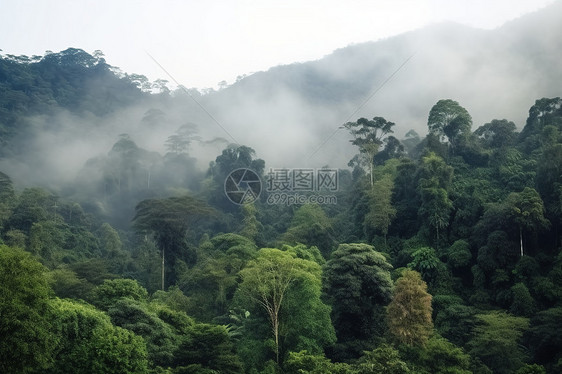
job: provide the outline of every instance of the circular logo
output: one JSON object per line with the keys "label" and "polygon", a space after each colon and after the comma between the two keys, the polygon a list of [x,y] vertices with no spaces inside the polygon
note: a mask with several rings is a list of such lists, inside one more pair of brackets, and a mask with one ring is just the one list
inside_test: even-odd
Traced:
{"label": "circular logo", "polygon": [[244,168],[233,170],[226,178],[224,186],[225,193],[231,202],[241,205],[244,204],[252,203],[257,200],[261,192],[261,181],[258,175],[252,170]]}

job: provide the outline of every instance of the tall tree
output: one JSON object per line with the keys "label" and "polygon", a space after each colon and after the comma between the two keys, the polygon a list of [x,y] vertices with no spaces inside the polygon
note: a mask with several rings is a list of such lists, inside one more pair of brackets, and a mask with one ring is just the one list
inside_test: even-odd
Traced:
{"label": "tall tree", "polygon": [[[166,261],[171,267],[173,276],[173,266],[177,258],[181,258],[185,251],[185,240],[187,231],[196,220],[202,217],[206,217],[213,214],[214,210],[206,205],[205,203],[190,196],[183,196],[181,197],[173,197],[162,199],[150,199],[142,201],[136,206],[136,212],[133,222],[133,227],[140,233],[148,234],[149,233],[154,235],[161,251],[162,259],[162,289],[165,289],[165,267]],[[167,284],[171,284],[170,279]]]}
{"label": "tall tree", "polygon": [[380,322],[384,313],[383,307],[387,305],[391,298],[393,284],[390,275],[391,266],[382,253],[375,251],[373,246],[361,243],[339,244],[337,251],[333,252],[331,259],[324,265],[324,291],[333,307],[333,319],[338,339],[338,343],[335,354],[344,358],[358,358],[364,349],[373,349],[372,342],[384,332]]}
{"label": "tall tree", "polygon": [[417,213],[428,223],[431,228],[435,229],[436,233],[437,241],[439,241],[439,230],[448,227],[451,213],[453,206],[452,202],[449,198],[448,191],[452,179],[453,171],[452,167],[446,165],[443,159],[432,152],[430,152],[427,156],[423,157],[419,172],[419,182],[418,186],[421,195],[422,203]]}
{"label": "tall tree", "polygon": [[334,237],[334,232],[331,220],[326,214],[320,205],[316,204],[304,204],[295,211],[291,224],[283,236],[284,241],[291,244],[303,243],[309,246],[317,246],[321,251],[325,258],[329,257],[336,243]]}
{"label": "tall tree", "polygon": [[246,305],[258,306],[267,316],[273,336],[275,359],[277,363],[281,362],[282,355],[284,351],[306,349],[312,353],[319,353],[325,345],[332,344],[335,340],[335,335],[329,318],[330,309],[320,301],[321,291],[321,269],[318,263],[294,257],[294,253],[272,249],[264,248],[259,251],[256,259],[251,261],[240,273],[242,281],[237,292],[240,302]]}
{"label": "tall tree", "polygon": [[355,122],[349,122],[344,125],[354,137],[351,144],[358,146],[360,152],[364,157],[364,164],[370,169],[370,181],[372,186],[374,182],[373,170],[374,162],[374,158],[383,143],[385,138],[389,133],[393,133],[392,127],[396,124],[389,121],[382,117],[375,117],[371,120],[364,118],[360,118]]}
{"label": "tall tree", "polygon": [[466,109],[459,105],[459,103],[450,99],[441,99],[431,108],[428,119],[428,126],[430,133],[437,135],[441,140],[446,136],[453,150],[457,146],[460,139],[464,136],[470,134],[470,129],[472,125],[472,118]]}
{"label": "tall tree", "polygon": [[197,133],[197,125],[192,123],[188,123],[183,125],[172,135],[168,137],[165,144],[167,149],[169,153],[177,155],[187,152],[192,142],[200,140],[200,137],[196,135]]}
{"label": "tall tree", "polygon": [[396,210],[392,205],[392,194],[394,183],[390,175],[386,174],[383,178],[375,182],[372,189],[368,192],[369,204],[369,212],[365,215],[364,226],[367,233],[374,229],[384,236],[385,242],[385,246],[389,227],[396,215]]}
{"label": "tall tree", "polygon": [[3,229],[4,224],[11,214],[11,211],[14,204],[15,199],[15,195],[13,185],[11,180],[7,174],[0,172],[0,229]]}
{"label": "tall tree", "polygon": [[520,251],[520,255],[524,256],[523,235],[523,228],[527,231],[536,231],[550,227],[550,223],[544,216],[544,206],[541,198],[537,191],[526,186],[520,193],[511,193],[507,198],[505,202],[509,213],[511,213],[514,221],[519,227]]}
{"label": "tall tree", "polygon": [[479,137],[482,144],[487,148],[497,149],[512,145],[517,136],[516,129],[516,125],[511,121],[505,119],[501,120],[494,119],[489,123],[484,124],[474,131],[474,134]]}
{"label": "tall tree", "polygon": [[424,345],[428,340],[433,329],[431,301],[432,297],[427,291],[427,284],[421,279],[421,275],[417,272],[412,270],[403,270],[401,277],[396,281],[392,300],[387,308],[387,319],[390,332],[399,343],[410,345]]}

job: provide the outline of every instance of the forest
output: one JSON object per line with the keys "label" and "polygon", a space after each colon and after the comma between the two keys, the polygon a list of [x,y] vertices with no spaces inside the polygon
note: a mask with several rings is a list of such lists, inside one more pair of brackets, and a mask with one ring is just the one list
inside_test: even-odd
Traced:
{"label": "forest", "polygon": [[[166,116],[171,107],[189,99],[185,90],[170,91],[163,80],[152,83],[141,75],[124,73],[108,64],[100,51],[91,55],[74,48],[41,56],[0,55],[0,166],[10,165],[10,171],[0,170],[0,373],[326,373],[531,374],[562,373],[562,98],[538,98],[530,107],[526,123],[518,127],[509,119],[491,119],[485,124],[473,123],[471,113],[452,97],[437,100],[418,121],[426,126],[425,136],[411,130],[400,140],[392,134],[401,124],[372,113],[341,125],[356,152],[346,167],[313,169],[312,178],[330,172],[337,177],[337,188],[319,189],[320,179],[314,179],[316,189],[298,190],[309,204],[290,204],[288,199],[272,199],[272,177],[286,176],[282,197],[296,193],[298,176],[310,165],[298,165],[301,169],[276,169],[258,156],[251,145],[201,138],[196,114],[191,118]],[[88,159],[76,173],[60,184],[42,178],[42,153],[32,148],[36,139],[57,138],[61,130],[91,136],[90,129],[114,118],[116,112],[142,107],[138,133],[121,133],[97,156]],[[261,190],[251,202],[233,203],[226,182],[233,171],[247,168],[260,177]],[[200,167],[196,144],[215,141],[222,147],[205,169]],[[177,130],[166,137],[161,151],[142,146],[144,137],[161,131],[164,122]],[[250,181],[235,187],[250,189]]]}

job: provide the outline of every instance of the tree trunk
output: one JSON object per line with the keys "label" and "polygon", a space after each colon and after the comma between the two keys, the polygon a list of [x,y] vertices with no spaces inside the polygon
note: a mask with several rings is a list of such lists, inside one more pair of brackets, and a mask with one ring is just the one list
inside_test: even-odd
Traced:
{"label": "tree trunk", "polygon": [[278,316],[276,315],[274,316],[273,325],[275,344],[276,363],[279,364],[279,331]]}
{"label": "tree trunk", "polygon": [[521,225],[520,228],[520,256],[522,257],[524,255],[523,248],[522,230],[522,229]]}
{"label": "tree trunk", "polygon": [[163,292],[165,289],[165,255],[165,251],[166,250],[162,249],[162,264],[161,281],[161,285]]}

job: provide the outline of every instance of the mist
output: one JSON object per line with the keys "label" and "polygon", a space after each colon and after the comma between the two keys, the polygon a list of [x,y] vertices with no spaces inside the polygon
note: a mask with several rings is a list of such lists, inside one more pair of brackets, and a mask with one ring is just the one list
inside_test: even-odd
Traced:
{"label": "mist", "polygon": [[396,123],[395,136],[400,139],[411,129],[422,135],[427,133],[426,121],[429,110],[440,99],[449,98],[459,102],[473,116],[473,130],[493,119],[507,119],[515,122],[519,130],[524,126],[528,110],[537,98],[560,96],[562,45],[562,1],[506,24],[495,30],[481,30],[450,23],[438,24],[382,40],[344,47],[317,61],[275,67],[246,77],[223,89],[202,95],[193,89],[148,95],[103,115],[59,108],[51,112],[27,117],[27,127],[12,140],[12,151],[0,159],[0,169],[9,175],[18,186],[41,185],[58,191],[84,177],[86,165],[93,160],[107,158],[114,144],[125,134],[141,149],[166,156],[166,140],[184,124],[196,125],[198,139],[191,142],[187,151],[200,175],[204,174],[209,164],[229,143],[253,147],[257,158],[265,159],[266,167],[344,167],[357,151],[349,142],[351,136],[340,127],[348,121],[379,116]]}

